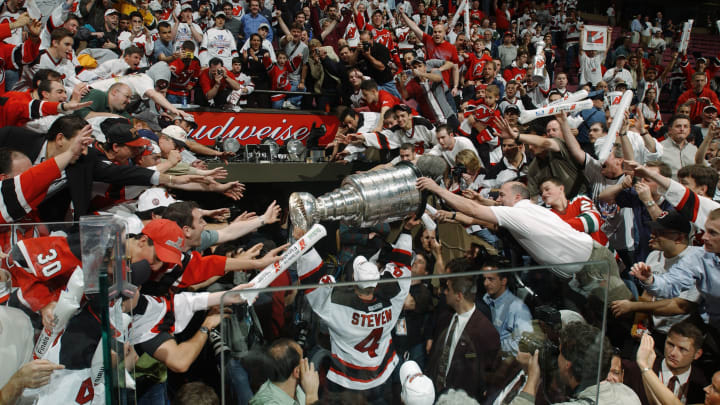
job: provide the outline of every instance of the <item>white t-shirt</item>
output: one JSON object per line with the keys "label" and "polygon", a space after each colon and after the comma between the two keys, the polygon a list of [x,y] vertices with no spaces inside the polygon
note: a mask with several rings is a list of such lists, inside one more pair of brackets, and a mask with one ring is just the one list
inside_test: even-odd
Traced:
{"label": "white t-shirt", "polygon": [[602,80],[602,71],[601,67],[605,58],[605,52],[599,52],[593,57],[588,57],[584,51],[580,51],[580,83],[583,84],[589,82],[594,86],[600,81]]}
{"label": "white t-shirt", "polygon": [[442,156],[446,161],[450,167],[454,167],[457,154],[464,150],[470,150],[477,156],[479,156],[471,140],[467,138],[463,137],[455,136],[455,144],[452,150],[446,150],[442,148],[439,144],[435,145],[431,150],[426,153],[437,156]]}
{"label": "white t-shirt", "polygon": [[[189,25],[186,23],[179,23],[176,35],[174,40],[175,50],[176,52],[180,51],[182,46],[183,42],[187,41],[191,41],[195,44],[196,50],[199,50],[199,45],[192,36],[192,32]],[[197,32],[201,33],[203,32],[199,25],[192,23],[192,28],[194,28]]]}
{"label": "white t-shirt", "polygon": [[139,95],[142,100],[149,98],[144,94],[149,90],[154,89],[154,81],[146,74],[143,73],[139,74],[132,74],[114,78],[94,82],[91,84],[91,88],[107,92],[112,85],[118,82],[121,82],[127,85],[132,89],[133,93]]}
{"label": "white t-shirt", "polygon": [[0,368],[0,387],[3,387],[20,367],[32,359],[33,344],[34,332],[29,318],[20,310],[15,308],[4,306],[0,306],[0,357],[4,366]]}
{"label": "white t-shirt", "polygon": [[[522,247],[540,264],[558,264],[587,261],[592,253],[593,245],[593,240],[590,235],[576,230],[551,211],[527,200],[521,200],[512,207],[499,206],[489,207],[497,218],[499,226],[508,229]],[[581,271],[581,266],[563,267],[561,271],[571,273]]]}

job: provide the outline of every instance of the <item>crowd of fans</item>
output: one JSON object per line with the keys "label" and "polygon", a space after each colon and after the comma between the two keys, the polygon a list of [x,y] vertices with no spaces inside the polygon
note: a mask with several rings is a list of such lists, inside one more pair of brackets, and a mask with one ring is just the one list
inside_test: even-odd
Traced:
{"label": "crowd of fans", "polygon": [[[114,374],[112,395],[139,404],[215,404],[222,393],[228,403],[249,404],[473,404],[593,403],[608,404],[720,404],[720,189],[720,130],[716,56],[677,52],[682,29],[661,14],[634,16],[628,27],[617,27],[615,4],[609,5],[605,50],[586,50],[588,35],[575,0],[537,1],[467,0],[468,26],[462,14],[466,1],[208,1],[86,0],[37,3],[33,0],[4,0],[1,11],[0,182],[0,403],[80,404],[105,402],[105,373]],[[323,285],[317,288],[262,293],[250,303],[242,293],[255,273],[277,262],[287,247],[307,233],[289,222],[283,195],[269,195],[228,179],[226,168],[208,168],[206,159],[227,160],[234,154],[200,144],[191,137],[198,124],[188,109],[197,105],[237,112],[246,107],[315,110],[337,114],[341,126],[325,150],[328,160],[364,171],[391,170],[398,162],[431,159],[445,167],[443,176],[418,178],[417,189],[430,196],[426,215],[366,228],[338,225],[334,242],[309,249],[272,286]],[[122,222],[124,265],[113,273],[129,275],[128,285],[114,278],[111,299],[112,370],[102,370],[102,297],[95,293],[73,295],[88,243],[76,223],[90,214]],[[525,120],[521,114],[578,96],[591,99],[592,108]],[[268,203],[260,215],[235,208],[249,199]],[[624,92],[634,93],[628,111],[619,109]],[[546,270],[503,271],[538,263]],[[354,287],[332,287],[336,281],[355,281]],[[409,277],[439,275],[430,281]]]}

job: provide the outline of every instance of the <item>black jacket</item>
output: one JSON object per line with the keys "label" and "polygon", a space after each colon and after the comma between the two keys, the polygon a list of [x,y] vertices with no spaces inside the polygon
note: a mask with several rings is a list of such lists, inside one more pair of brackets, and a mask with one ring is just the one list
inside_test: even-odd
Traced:
{"label": "black jacket", "polygon": [[[73,202],[73,219],[78,220],[80,216],[89,214],[93,181],[122,185],[141,185],[152,186],[151,179],[155,171],[141,167],[116,165],[108,161],[102,153],[93,148],[89,148],[87,156],[81,156],[77,161],[66,169],[67,181],[67,186],[57,193],[44,201],[38,209],[42,221],[63,221],[70,203]],[[0,130],[0,147],[6,147],[20,151],[29,157],[32,162],[36,161],[45,141],[45,135],[21,127],[5,127]]]}

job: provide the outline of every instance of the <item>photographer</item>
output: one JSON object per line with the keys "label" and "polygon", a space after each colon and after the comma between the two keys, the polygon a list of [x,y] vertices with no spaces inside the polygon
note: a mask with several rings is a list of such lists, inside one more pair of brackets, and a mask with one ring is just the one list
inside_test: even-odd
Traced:
{"label": "photographer", "polygon": [[393,79],[393,75],[389,66],[391,54],[388,48],[381,44],[373,41],[370,31],[362,31],[360,34],[360,45],[357,49],[357,66],[365,75],[370,77],[378,84],[378,88],[389,92],[400,99],[401,97]]}
{"label": "photographer", "polygon": [[[598,404],[640,404],[639,398],[630,388],[623,384],[603,381],[597,386],[596,381],[598,371],[604,377],[609,371],[613,353],[613,349],[608,339],[604,337],[599,329],[591,325],[579,322],[571,322],[564,327],[560,334],[560,342],[558,358],[558,372],[560,380],[573,394],[565,404],[594,404],[599,390]],[[528,378],[524,389],[512,400],[511,405],[529,405],[534,404],[542,373],[539,363],[539,351],[536,350],[528,365]],[[595,369],[600,355],[602,357],[600,370]],[[601,345],[599,339],[604,340]],[[598,352],[602,346],[602,353]]]}
{"label": "photographer", "polygon": [[209,61],[209,67],[204,69],[200,74],[200,78],[199,82],[206,99],[201,101],[204,106],[213,105],[219,108],[223,107],[227,102],[227,98],[233,90],[239,90],[241,86],[238,82],[233,79],[223,64],[222,60],[218,58],[214,58]]}

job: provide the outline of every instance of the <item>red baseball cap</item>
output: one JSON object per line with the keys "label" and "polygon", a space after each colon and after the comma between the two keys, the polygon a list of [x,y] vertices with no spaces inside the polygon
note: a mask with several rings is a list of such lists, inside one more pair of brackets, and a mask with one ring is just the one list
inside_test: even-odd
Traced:
{"label": "red baseball cap", "polygon": [[185,241],[182,229],[173,221],[165,219],[156,219],[151,221],[143,228],[142,233],[150,238],[153,242],[157,256],[162,262],[181,265],[182,251]]}

